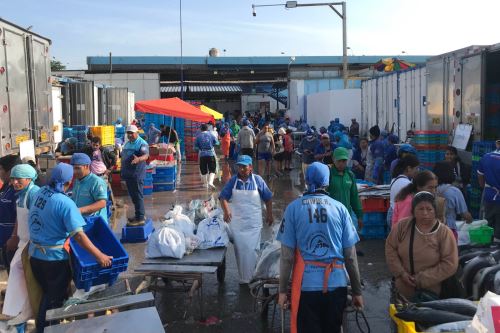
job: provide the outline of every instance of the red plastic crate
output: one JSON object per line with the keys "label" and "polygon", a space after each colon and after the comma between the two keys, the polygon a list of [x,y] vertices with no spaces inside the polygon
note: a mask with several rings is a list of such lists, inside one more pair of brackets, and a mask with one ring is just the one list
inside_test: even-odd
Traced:
{"label": "red plastic crate", "polygon": [[361,200],[363,212],[387,212],[390,204],[389,199],[381,198],[366,198]]}

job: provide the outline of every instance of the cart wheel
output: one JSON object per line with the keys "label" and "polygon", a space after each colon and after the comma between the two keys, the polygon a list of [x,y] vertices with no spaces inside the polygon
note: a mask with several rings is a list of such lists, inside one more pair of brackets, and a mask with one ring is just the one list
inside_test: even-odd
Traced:
{"label": "cart wheel", "polygon": [[226,267],[226,259],[224,258],[221,264],[217,269],[217,279],[219,283],[224,283],[225,279]]}

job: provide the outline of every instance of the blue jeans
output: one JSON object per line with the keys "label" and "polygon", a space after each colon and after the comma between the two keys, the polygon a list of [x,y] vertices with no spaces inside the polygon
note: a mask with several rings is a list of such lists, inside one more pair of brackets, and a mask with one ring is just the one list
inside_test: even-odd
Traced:
{"label": "blue jeans", "polygon": [[125,179],[129,195],[130,196],[135,208],[135,217],[137,220],[141,220],[145,218],[144,200],[143,191],[144,183],[144,179]]}

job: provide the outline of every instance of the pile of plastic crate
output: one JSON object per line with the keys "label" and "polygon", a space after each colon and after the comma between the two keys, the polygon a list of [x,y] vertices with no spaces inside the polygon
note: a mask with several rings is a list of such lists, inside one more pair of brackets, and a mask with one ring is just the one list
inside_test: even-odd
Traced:
{"label": "pile of plastic crate", "polygon": [[175,162],[171,164],[163,165],[158,165],[153,169],[152,176],[152,180],[153,192],[174,191],[176,187],[176,172],[177,170]]}
{"label": "pile of plastic crate", "polygon": [[412,139],[412,144],[417,150],[417,156],[419,160],[421,167],[425,169],[432,170],[437,162],[444,160],[445,156],[446,149],[448,144],[448,140],[449,134],[445,131],[415,131],[415,135]]}
{"label": "pile of plastic crate", "polygon": [[479,162],[482,157],[486,154],[495,150],[496,148],[494,141],[481,141],[473,143],[472,151],[472,159],[471,182],[470,187],[467,188],[467,197],[469,209],[474,218],[479,218],[480,207],[482,194],[482,190],[479,185],[478,180],[478,176],[477,171],[479,166]]}
{"label": "pile of plastic crate", "polygon": [[77,139],[76,149],[79,150],[83,149],[86,145],[87,139],[88,127],[85,125],[74,125],[72,128],[72,133],[73,137]]}
{"label": "pile of plastic crate", "polygon": [[364,239],[385,239],[388,232],[386,220],[386,217],[389,206],[389,200],[385,198],[379,197],[367,197],[361,199],[363,211],[363,227],[360,234]]}
{"label": "pile of plastic crate", "polygon": [[94,127],[90,127],[90,131],[92,134],[92,136],[96,136],[100,138],[101,140],[101,144],[104,146],[114,146],[115,142],[115,126],[92,126]]}
{"label": "pile of plastic crate", "polygon": [[201,123],[193,121],[187,120],[185,122],[184,138],[185,156],[187,161],[197,161],[198,157],[197,153],[194,148],[194,143],[196,138],[197,132],[198,134],[200,129]]}

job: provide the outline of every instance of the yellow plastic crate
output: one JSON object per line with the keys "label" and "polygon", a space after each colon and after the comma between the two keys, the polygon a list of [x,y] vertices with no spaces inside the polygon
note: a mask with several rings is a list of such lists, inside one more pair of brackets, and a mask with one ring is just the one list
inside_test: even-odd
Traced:
{"label": "yellow plastic crate", "polygon": [[418,333],[416,330],[414,322],[410,322],[404,321],[396,317],[395,315],[397,312],[396,308],[394,304],[390,304],[389,311],[390,316],[391,318],[397,326],[397,332],[400,333]]}
{"label": "yellow plastic crate", "polygon": [[90,130],[92,134],[92,136],[97,136],[101,138],[102,145],[114,145],[115,143],[115,127],[113,126],[93,126],[95,127],[90,127]]}

